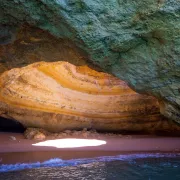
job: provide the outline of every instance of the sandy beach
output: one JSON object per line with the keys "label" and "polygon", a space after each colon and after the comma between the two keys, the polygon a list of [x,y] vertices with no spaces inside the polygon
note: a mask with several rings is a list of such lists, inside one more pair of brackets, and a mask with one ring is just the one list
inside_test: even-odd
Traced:
{"label": "sandy beach", "polygon": [[168,137],[144,135],[137,135],[129,136],[131,135],[115,136],[109,136],[99,135],[98,139],[90,138],[74,138],[69,138],[50,140],[38,141],[32,140],[28,140],[24,138],[23,134],[17,133],[0,133],[0,142],[1,140],[0,149],[0,164],[30,162],[44,161],[53,158],[69,159],[86,158],[105,156],[117,155],[129,153],[149,153],[153,152],[174,153],[180,153],[180,137]]}

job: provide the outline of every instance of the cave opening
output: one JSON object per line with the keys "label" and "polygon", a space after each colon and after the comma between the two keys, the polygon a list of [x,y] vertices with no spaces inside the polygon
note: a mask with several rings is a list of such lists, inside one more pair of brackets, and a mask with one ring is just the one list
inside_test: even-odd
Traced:
{"label": "cave opening", "polygon": [[15,120],[6,118],[0,117],[0,132],[8,132],[19,133],[23,133],[26,129],[21,123]]}
{"label": "cave opening", "polygon": [[[179,135],[179,126],[160,115],[159,104],[156,98],[146,95],[142,95],[135,92],[130,88],[127,83],[109,74],[103,72],[90,61],[89,56],[72,41],[55,37],[46,31],[29,25],[24,25],[18,29],[16,40],[9,44],[0,46],[0,70],[2,86],[0,84],[0,93],[6,95],[0,100],[12,119],[8,119],[0,117],[0,131],[7,132],[24,132],[26,128],[20,123],[22,121],[16,121],[11,112],[21,111],[26,113],[31,117],[21,117],[24,123],[26,120],[28,124],[32,124],[33,115],[31,115],[32,111],[36,113],[35,127],[40,127],[52,132],[61,131],[65,129],[81,129],[92,126],[86,125],[95,123],[92,127],[101,133],[129,134],[136,135],[145,134],[172,135]],[[37,107],[37,112],[31,107]],[[41,127],[37,124],[41,120]],[[59,121],[63,121],[63,123],[55,124]],[[38,100],[38,94],[42,97]],[[20,108],[22,105],[25,109],[23,110]],[[89,122],[86,124],[84,120],[85,119]],[[10,106],[7,108],[6,104],[10,104]],[[27,90],[29,94],[26,96]],[[14,98],[14,102],[10,101]],[[43,108],[43,111],[38,110]],[[43,124],[49,124],[46,126]]]}

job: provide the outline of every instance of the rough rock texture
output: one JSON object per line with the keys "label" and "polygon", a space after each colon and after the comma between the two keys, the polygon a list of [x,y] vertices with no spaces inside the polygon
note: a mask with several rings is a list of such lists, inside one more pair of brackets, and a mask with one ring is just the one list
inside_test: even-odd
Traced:
{"label": "rough rock texture", "polygon": [[27,128],[25,132],[24,130],[24,137],[27,139],[40,140],[42,139],[37,138],[40,134],[42,138],[43,139],[52,139],[69,138],[93,138],[97,139],[101,136],[117,137],[128,138],[128,139],[132,138],[132,136],[124,134],[106,133],[102,133],[98,132],[95,130],[94,129],[88,130],[85,128],[82,130],[77,131],[75,130],[67,130],[57,133],[51,133],[43,129],[35,128]]}
{"label": "rough rock texture", "polygon": [[129,83],[132,88],[139,92],[150,94],[157,97],[160,101],[161,113],[180,124],[180,88],[179,84],[180,74],[180,25],[180,4],[179,0],[113,0],[93,0],[89,1],[81,0],[11,0],[4,0],[0,2],[0,20],[1,24],[0,39],[0,44],[7,44],[14,41],[16,32],[19,26],[25,23],[35,26],[48,31],[53,35],[60,38],[68,39],[76,43],[76,45],[86,52],[91,62],[97,65],[106,71],[111,73]]}
{"label": "rough rock texture", "polygon": [[36,28],[25,25],[20,28],[16,36],[16,40],[13,42],[9,44],[3,45],[0,46],[0,73],[4,72],[5,70],[9,70],[15,67],[22,67],[33,63],[39,61],[60,61],[58,60],[64,61],[68,61],[76,65],[85,65],[87,61],[83,52],[78,49],[75,45],[75,44],[67,40],[59,39],[56,38],[49,34],[49,33],[38,28]]}
{"label": "rough rock texture", "polygon": [[98,72],[91,69],[86,66],[81,66],[77,67],[66,62],[53,62],[55,63],[40,62],[21,68],[13,69],[3,73],[0,77],[0,115],[4,117],[15,119],[21,123],[26,127],[37,127],[45,129],[52,132],[58,132],[66,129],[79,130],[85,128],[106,131],[130,131],[137,132],[141,131],[146,132],[150,132],[161,131],[175,133],[179,131],[180,127],[171,122],[169,122],[161,117],[157,100],[151,96],[141,95],[133,91],[122,81],[108,74]]}

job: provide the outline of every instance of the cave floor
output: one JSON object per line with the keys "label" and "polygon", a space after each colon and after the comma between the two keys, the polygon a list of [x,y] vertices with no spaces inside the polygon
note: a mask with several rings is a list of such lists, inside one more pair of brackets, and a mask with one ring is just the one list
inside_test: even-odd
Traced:
{"label": "cave floor", "polygon": [[164,137],[160,136],[140,135],[129,135],[108,137],[102,135],[95,139],[93,138],[69,138],[59,139],[38,141],[32,140],[28,140],[24,138],[23,134],[19,133],[8,133],[0,132],[0,164],[9,163],[14,163],[31,162],[42,161],[47,160],[51,158],[72,159],[83,158],[87,158],[103,156],[108,156],[133,153],[169,153],[180,153],[180,137]]}

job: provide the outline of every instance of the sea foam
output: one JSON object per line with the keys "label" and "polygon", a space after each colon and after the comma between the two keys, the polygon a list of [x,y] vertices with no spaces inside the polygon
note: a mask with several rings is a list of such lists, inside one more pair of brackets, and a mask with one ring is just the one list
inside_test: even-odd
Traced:
{"label": "sea foam", "polygon": [[146,154],[130,154],[114,156],[105,156],[94,158],[73,159],[69,160],[63,160],[58,158],[54,158],[43,162],[27,163],[6,164],[1,164],[0,167],[0,172],[5,172],[22,170],[27,169],[37,168],[46,167],[56,167],[73,166],[95,162],[105,162],[118,160],[123,161],[131,161],[137,159],[156,158],[171,158],[180,157],[180,153],[173,154],[171,153],[148,153]]}

